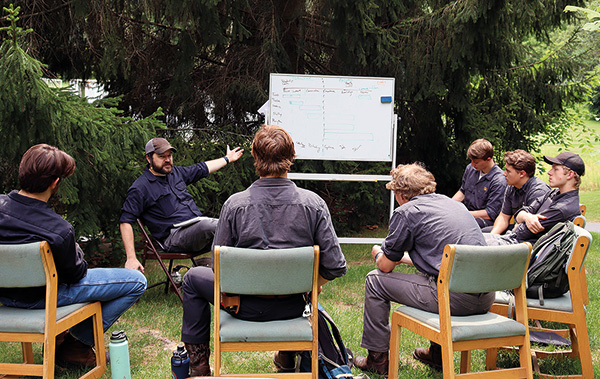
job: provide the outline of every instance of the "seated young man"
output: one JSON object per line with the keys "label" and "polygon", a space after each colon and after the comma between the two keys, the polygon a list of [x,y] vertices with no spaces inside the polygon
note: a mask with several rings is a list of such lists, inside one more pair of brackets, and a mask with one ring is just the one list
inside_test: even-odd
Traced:
{"label": "seated young man", "polygon": [[[32,146],[23,156],[19,168],[20,191],[15,190],[6,195],[0,195],[0,244],[20,244],[45,240],[50,244],[58,276],[57,306],[64,306],[76,303],[100,301],[102,309],[103,329],[107,330],[130,306],[136,302],[146,289],[146,279],[139,271],[121,268],[99,268],[89,269],[81,250],[76,242],[76,237],[72,225],[50,208],[48,201],[52,195],[56,193],[62,180],[73,174],[75,170],[75,162],[72,157],[55,147],[44,144]],[[94,341],[91,320],[87,320],[70,329],[56,351],[56,364],[65,367],[82,367],[95,365],[95,354],[92,346]],[[37,309],[45,307],[45,287],[33,288],[0,288],[0,302],[6,306]]]}
{"label": "seated young man", "polygon": [[550,187],[554,189],[537,199],[530,205],[522,207],[516,214],[515,220],[518,224],[510,231],[503,235],[484,233],[485,238],[488,245],[502,245],[529,242],[534,243],[555,225],[560,222],[571,221],[580,214],[579,197],[579,187],[581,183],[581,177],[585,172],[585,164],[579,155],[569,152],[563,152],[554,157],[544,156],[544,161],[552,166],[548,173]]}
{"label": "seated young man", "polygon": [[[389,224],[389,232],[382,245],[374,245],[371,252],[377,268],[367,274],[365,285],[364,320],[361,346],[368,350],[368,357],[355,357],[354,365],[364,371],[371,371],[387,376],[390,335],[389,317],[391,301],[435,313],[439,310],[436,279],[439,273],[444,247],[448,244],[463,244],[484,246],[485,242],[480,228],[463,204],[435,192],[436,184],[434,176],[419,164],[399,165],[391,171],[392,181],[385,186],[394,192],[399,207],[395,209]],[[451,293],[450,306],[452,315],[468,315],[488,312],[495,298],[494,293]],[[442,368],[441,346],[432,342],[430,348],[420,348],[413,351],[414,358],[438,370]],[[414,265],[420,274],[407,274],[393,271],[396,265],[402,263]]]}
{"label": "seated young man", "polygon": [[481,229],[493,224],[501,209],[503,197],[506,186],[506,182],[502,174],[502,170],[498,167],[493,158],[494,152],[492,144],[488,141],[484,139],[476,139],[469,147],[467,151],[467,157],[471,160],[471,164],[467,165],[462,180],[462,185],[452,198],[457,201],[462,202],[476,220]]}
{"label": "seated young man", "polygon": [[[319,285],[346,274],[346,262],[337,238],[326,202],[314,193],[297,187],[287,176],[295,156],[294,143],[288,133],[280,127],[268,125],[262,127],[255,135],[252,146],[252,153],[259,178],[246,190],[231,196],[222,207],[214,239],[214,245],[219,245],[268,250],[316,245],[320,245]],[[183,315],[182,338],[190,357],[190,376],[210,376],[211,372],[209,364],[211,311],[209,304],[213,303],[214,272],[208,267],[193,267],[183,278]],[[231,315],[244,320],[265,321],[298,317],[302,314],[306,303],[301,294],[287,297],[268,298],[252,296],[243,296],[237,312]],[[275,363],[281,370],[294,370],[294,352],[280,352],[274,358]]]}
{"label": "seated young man", "polygon": [[535,176],[536,162],[535,158],[529,153],[523,150],[518,149],[506,152],[504,156],[505,167],[504,172],[504,176],[506,180],[507,186],[504,196],[502,210],[496,219],[493,227],[489,230],[483,229],[484,233],[487,231],[493,234],[502,234],[509,229],[510,220],[516,213],[520,209],[533,203],[536,199],[544,196],[551,189],[548,185]]}

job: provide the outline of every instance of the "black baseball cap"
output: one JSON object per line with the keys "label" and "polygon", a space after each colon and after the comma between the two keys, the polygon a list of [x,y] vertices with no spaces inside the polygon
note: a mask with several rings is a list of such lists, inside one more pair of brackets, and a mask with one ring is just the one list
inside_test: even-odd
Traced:
{"label": "black baseball cap", "polygon": [[149,140],[145,146],[145,155],[152,153],[162,154],[168,150],[177,151],[166,139],[162,138],[154,138]]}
{"label": "black baseball cap", "polygon": [[544,161],[549,164],[556,164],[563,165],[567,167],[575,172],[580,176],[585,173],[585,165],[581,157],[577,154],[570,152],[563,152],[554,157],[544,156]]}

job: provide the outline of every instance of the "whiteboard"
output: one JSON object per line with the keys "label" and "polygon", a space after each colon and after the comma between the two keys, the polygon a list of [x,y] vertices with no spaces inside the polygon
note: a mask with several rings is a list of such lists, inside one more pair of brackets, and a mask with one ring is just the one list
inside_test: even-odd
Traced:
{"label": "whiteboard", "polygon": [[268,122],[283,128],[293,137],[297,159],[373,161],[392,161],[394,130],[394,78],[358,77],[304,75],[283,74],[270,74],[270,106]]}

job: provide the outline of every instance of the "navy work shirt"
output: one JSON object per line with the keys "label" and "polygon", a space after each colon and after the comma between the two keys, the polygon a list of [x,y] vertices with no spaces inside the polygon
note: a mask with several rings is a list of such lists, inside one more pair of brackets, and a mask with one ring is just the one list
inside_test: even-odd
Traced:
{"label": "navy work shirt", "polygon": [[[47,241],[51,248],[58,275],[58,283],[75,283],[82,279],[87,273],[88,263],[84,260],[83,253],[76,244],[74,229],[71,224],[51,209],[46,202],[21,195],[15,190],[6,195],[0,195],[0,244],[19,244],[43,241]],[[45,293],[44,287],[30,288],[0,289],[0,296],[4,296],[25,301],[43,297]]]}
{"label": "navy work shirt", "polygon": [[505,192],[502,209],[502,213],[511,216],[515,214],[519,210],[525,206],[532,204],[535,200],[544,196],[550,189],[549,185],[544,182],[534,175],[528,179],[520,189],[512,185],[508,185]]}
{"label": "navy work shirt", "polygon": [[548,192],[542,197],[535,200],[531,205],[523,207],[522,210],[532,214],[539,214],[545,216],[547,219],[540,219],[541,225],[545,228],[542,232],[535,234],[528,229],[525,222],[517,224],[512,231],[499,238],[510,241],[512,243],[529,242],[534,243],[543,235],[559,222],[572,221],[576,216],[580,215],[580,211],[578,190],[569,191],[561,194],[557,188]]}
{"label": "navy work shirt", "polygon": [[390,221],[389,232],[381,247],[387,258],[395,262],[400,261],[407,250],[414,265],[420,272],[435,276],[439,274],[444,247],[448,244],[459,244],[485,246],[485,240],[478,224],[462,203],[455,201],[444,195],[433,193],[413,197],[410,201],[395,209]]}
{"label": "navy work shirt", "polygon": [[191,195],[187,190],[187,186],[207,176],[209,172],[207,165],[202,162],[189,166],[173,166],[172,172],[164,176],[154,176],[147,167],[143,173],[132,185],[129,189],[122,210],[120,221],[132,224],[136,223],[136,219],[140,218],[148,228],[153,236],[162,242],[168,236],[173,225],[202,215]]}
{"label": "navy work shirt", "polygon": [[469,164],[466,168],[464,173],[460,190],[465,196],[463,202],[469,211],[473,211],[485,209],[488,215],[492,221],[496,219],[500,212],[502,207],[503,198],[506,187],[506,181],[500,168],[495,164],[489,172],[480,178],[480,172],[476,170]]}

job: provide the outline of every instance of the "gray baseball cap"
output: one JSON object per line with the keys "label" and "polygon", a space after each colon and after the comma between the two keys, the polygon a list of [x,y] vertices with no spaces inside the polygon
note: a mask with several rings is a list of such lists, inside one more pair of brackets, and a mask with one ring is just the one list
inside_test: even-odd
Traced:
{"label": "gray baseball cap", "polygon": [[162,138],[154,138],[149,140],[145,146],[145,155],[152,153],[162,154],[168,150],[177,151],[166,139]]}

